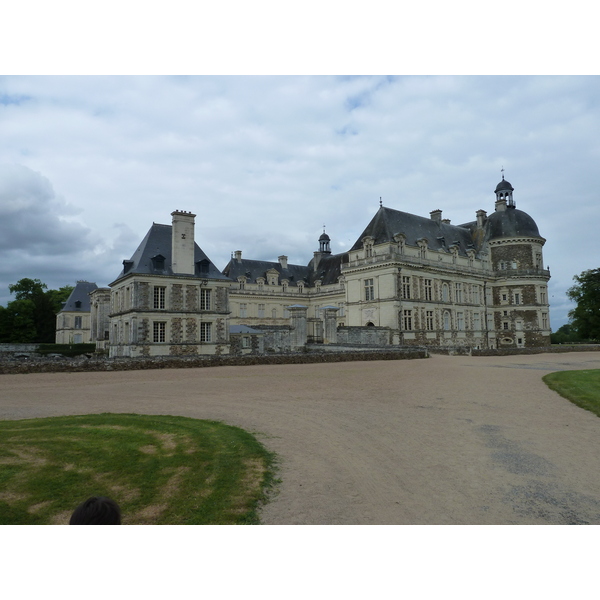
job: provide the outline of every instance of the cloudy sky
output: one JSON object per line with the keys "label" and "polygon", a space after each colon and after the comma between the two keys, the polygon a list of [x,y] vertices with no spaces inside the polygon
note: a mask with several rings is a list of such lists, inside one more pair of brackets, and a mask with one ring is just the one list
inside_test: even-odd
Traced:
{"label": "cloudy sky", "polygon": [[545,244],[545,262],[551,270],[550,297],[553,329],[565,323],[570,306],[564,294],[576,273],[600,266],[596,222],[600,216],[600,79],[595,76],[137,76],[7,76],[0,79],[0,304],[10,300],[8,285],[23,277],[39,278],[54,288],[83,279],[105,286],[116,277],[153,222],[169,224],[174,209],[196,212],[196,240],[221,270],[234,250],[242,250],[245,257],[272,260],[285,253],[293,263],[307,264],[325,224],[335,253],[349,249],[378,208],[380,196],[385,206],[426,216],[436,208],[456,224],[474,220],[476,209],[494,210],[494,188],[501,178],[501,167],[514,187],[515,205],[535,218]]}

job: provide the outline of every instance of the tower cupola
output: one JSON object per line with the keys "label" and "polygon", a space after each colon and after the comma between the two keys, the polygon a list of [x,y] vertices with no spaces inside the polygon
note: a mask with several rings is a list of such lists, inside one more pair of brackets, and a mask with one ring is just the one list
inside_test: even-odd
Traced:
{"label": "tower cupola", "polygon": [[496,198],[496,209],[498,210],[499,204],[511,208],[515,208],[513,197],[513,193],[514,189],[512,185],[508,181],[504,179],[504,175],[502,173],[502,181],[497,185],[495,190]]}
{"label": "tower cupola", "polygon": [[319,238],[319,252],[322,253],[330,254],[330,237],[323,231],[322,235]]}

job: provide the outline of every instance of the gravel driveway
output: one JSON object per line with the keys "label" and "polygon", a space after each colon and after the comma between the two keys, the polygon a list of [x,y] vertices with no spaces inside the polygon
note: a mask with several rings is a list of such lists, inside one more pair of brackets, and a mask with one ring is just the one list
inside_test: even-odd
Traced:
{"label": "gravel driveway", "polygon": [[139,371],[13,375],[0,375],[0,418],[10,419],[107,412],[170,414],[223,421],[253,431],[266,446],[280,455],[280,493],[261,511],[264,524],[600,524],[600,418],[580,409],[547,388],[540,377],[558,369],[600,369],[600,352],[504,357],[458,357],[434,356],[425,360],[391,361]]}

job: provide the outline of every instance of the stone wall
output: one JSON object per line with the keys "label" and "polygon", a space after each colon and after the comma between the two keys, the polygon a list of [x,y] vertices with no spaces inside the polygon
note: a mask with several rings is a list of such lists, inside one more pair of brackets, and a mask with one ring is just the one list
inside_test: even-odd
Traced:
{"label": "stone wall", "polygon": [[147,358],[142,357],[134,358],[98,358],[50,359],[0,360],[0,374],[20,374],[54,372],[76,372],[141,370],[171,368],[194,368],[224,366],[231,366],[293,364],[379,360],[394,360],[427,358],[427,351],[422,349],[407,350],[390,349],[355,352],[349,351],[335,353],[294,353],[274,355],[212,356],[182,357],[166,356]]}

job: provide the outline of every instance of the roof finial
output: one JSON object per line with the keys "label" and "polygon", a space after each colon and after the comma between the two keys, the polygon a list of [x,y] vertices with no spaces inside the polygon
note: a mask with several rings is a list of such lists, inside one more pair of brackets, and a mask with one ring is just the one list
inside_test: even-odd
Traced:
{"label": "roof finial", "polygon": [[382,197],[380,197],[380,202],[379,200],[380,206],[381,208],[382,206]]}
{"label": "roof finial", "polygon": [[504,170],[503,165],[501,169],[502,176],[502,180],[504,180]]}
{"label": "roof finial", "polygon": [[323,233],[325,233],[325,230],[326,226],[327,225],[323,224]]}

